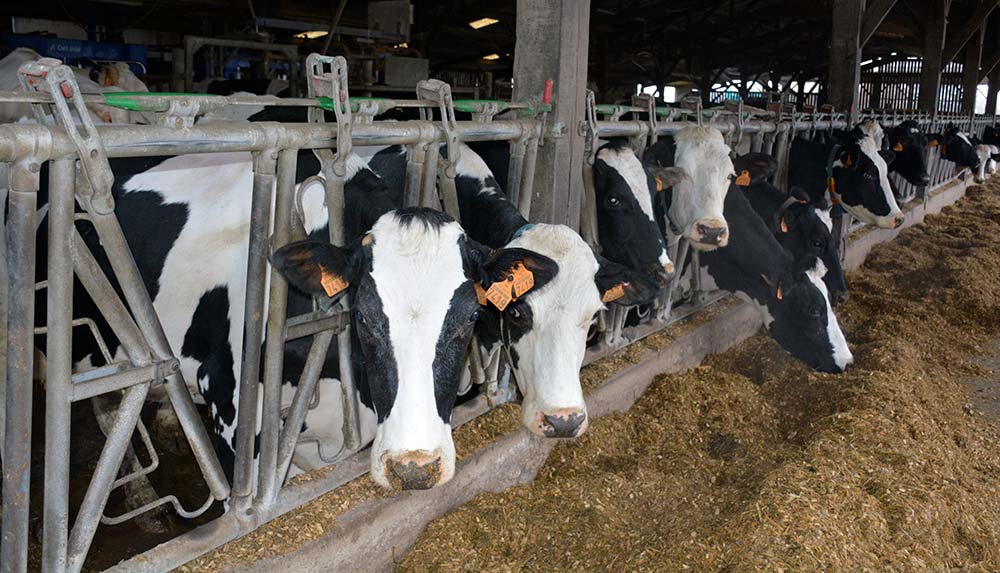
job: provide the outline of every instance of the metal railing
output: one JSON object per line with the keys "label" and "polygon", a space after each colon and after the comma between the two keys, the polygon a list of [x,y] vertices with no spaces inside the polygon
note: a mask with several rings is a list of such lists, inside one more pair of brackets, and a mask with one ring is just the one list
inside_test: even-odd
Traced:
{"label": "metal railing", "polygon": [[[406,145],[405,204],[442,208],[459,220],[454,177],[460,141],[507,141],[510,145],[509,197],[524,215],[529,214],[537,151],[547,135],[542,104],[452,100],[447,83],[422,81],[415,100],[350,98],[343,59],[312,56],[307,61],[309,98],[135,94],[97,96],[102,103],[158,114],[158,126],[93,126],[83,108],[93,97],[81,95],[68,68],[44,60],[22,70],[28,92],[0,94],[0,101],[32,102],[39,124],[0,126],[0,164],[8,173],[6,240],[7,318],[5,408],[2,571],[25,571],[29,541],[30,457],[33,340],[36,333],[46,333],[45,454],[42,567],[45,572],[80,571],[99,523],[117,523],[167,503],[183,517],[198,515],[220,500],[231,500],[230,510],[207,524],[111,568],[115,571],[165,571],[182,564],[364,474],[370,465],[358,428],[358,409],[349,368],[342,375],[345,447],[332,458],[337,466],[306,482],[284,484],[305,415],[314,405],[321,364],[335,342],[342,366],[351,364],[348,297],[302,316],[287,317],[287,283],[267,265],[267,252],[288,243],[295,234],[296,162],[300,150],[313,150],[320,162],[332,243],[344,244],[345,161],[353,146]],[[232,484],[226,479],[115,215],[109,158],[211,153],[244,152],[252,154],[253,179],[244,317],[262,316],[267,305],[267,323],[246,321],[240,367],[235,471]],[[718,127],[732,147],[773,154],[784,167],[792,137],[847,125],[844,117],[833,114],[773,116],[756,109],[657,109],[650,100],[637,100],[633,106],[597,107],[591,99],[583,127],[591,165],[597,137],[628,137],[638,151],[693,122]],[[177,414],[210,495],[201,507],[186,510],[174,496],[165,496],[119,517],[105,517],[104,510],[112,491],[155,470],[155,451],[138,416],[150,390],[162,387]],[[69,520],[70,408],[82,399],[120,393],[119,408],[72,528]],[[657,330],[719,298],[695,287],[688,303],[674,310],[680,290],[677,281],[640,326],[624,329],[626,310],[603,313],[598,323],[602,343],[587,353],[587,363]],[[121,344],[128,360],[85,372],[72,372],[72,328],[90,327],[104,348],[94,324],[73,319],[74,277],[89,294]],[[310,123],[197,124],[197,116],[226,105],[296,105],[310,108]],[[499,382],[497,369],[487,372],[475,340],[469,358],[473,378],[486,392],[456,409],[452,418],[455,428],[513,395]],[[285,341],[311,335],[314,339],[290,407],[281,405],[282,364]],[[35,252],[37,201],[42,163],[49,163],[47,279],[36,285]],[[74,226],[79,218],[93,224],[115,276],[107,277]],[[136,430],[154,462],[118,478]],[[376,115],[397,107],[419,108],[421,120],[376,123]],[[581,232],[590,244],[597,245],[593,199],[585,196]],[[46,291],[46,324],[36,329],[33,304],[37,293]],[[878,118],[888,125],[915,118],[929,128],[945,119],[919,115]],[[679,268],[688,250],[684,240],[671,243],[671,256]],[[942,162],[936,162],[934,185],[951,178]],[[455,110],[472,112],[475,121],[456,121]],[[263,409],[259,428],[255,417],[261,385]],[[260,431],[260,457],[253,456],[256,432]],[[332,111],[337,122],[325,124],[323,111]]]}

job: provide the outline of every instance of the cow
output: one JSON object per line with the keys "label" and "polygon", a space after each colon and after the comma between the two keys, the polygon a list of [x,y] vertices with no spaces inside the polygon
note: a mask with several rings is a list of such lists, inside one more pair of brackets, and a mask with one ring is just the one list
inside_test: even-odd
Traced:
{"label": "cow", "polygon": [[977,142],[974,148],[977,156],[978,162],[975,179],[976,183],[982,183],[986,181],[988,175],[992,175],[996,170],[996,162],[1000,157],[1000,149],[995,145],[991,145]]}
{"label": "cow", "polygon": [[961,131],[953,124],[949,123],[941,134],[933,134],[928,138],[937,143],[941,158],[952,162],[962,168],[974,170],[978,168],[980,161],[979,157],[975,149],[975,145],[969,135]]}
{"label": "cow", "polygon": [[522,423],[531,431],[542,436],[567,438],[580,436],[587,427],[587,414],[579,379],[579,372],[585,354],[587,334],[594,315],[608,303],[626,307],[651,302],[658,292],[658,284],[652,275],[614,263],[595,254],[577,233],[565,225],[530,224],[507,198],[483,158],[462,143],[456,169],[456,187],[462,224],[472,239],[492,248],[526,248],[547,256],[557,264],[558,270],[549,284],[512,303],[503,310],[490,305],[477,326],[478,339],[487,355],[494,355],[503,347],[508,354],[512,371],[523,396]]}
{"label": "cow", "polygon": [[703,284],[736,293],[753,304],[760,313],[766,330],[786,351],[815,370],[831,373],[842,373],[854,360],[832,308],[828,292],[823,280],[827,270],[821,260],[813,258],[798,262],[782,247],[764,222],[755,212],[742,191],[734,185],[725,197],[724,212],[732,237],[728,245],[701,254],[701,261],[706,277]]}
{"label": "cow", "polygon": [[904,179],[915,186],[922,187],[927,186],[930,182],[930,176],[928,170],[928,151],[931,145],[927,136],[915,120],[907,120],[889,129],[885,134],[887,147],[896,155],[893,161],[888,165],[890,172],[898,173]]}
{"label": "cow", "polygon": [[818,201],[829,193],[835,203],[839,202],[844,209],[860,221],[883,228],[896,228],[906,220],[896,201],[888,177],[888,163],[893,162],[895,152],[881,150],[879,141],[871,134],[880,129],[874,122],[866,122],[850,131],[833,130],[831,143],[823,143],[797,138],[792,142],[789,154],[788,185],[804,189],[813,201]]}
{"label": "cow", "polygon": [[[470,238],[491,248],[526,248],[550,258],[556,266],[544,287],[536,289],[502,308],[490,303],[480,315],[476,330],[481,352],[492,362],[501,351],[506,352],[511,370],[523,397],[521,423],[533,433],[547,437],[569,438],[581,435],[586,430],[588,419],[579,379],[579,371],[585,354],[587,333],[595,313],[607,303],[627,306],[651,302],[658,290],[656,280],[644,271],[632,270],[597,256],[575,231],[564,225],[530,224],[508,199],[484,159],[466,144],[460,143],[455,167],[460,219]],[[369,154],[368,166],[386,182],[395,195],[402,195],[405,182],[406,150],[403,146],[390,146]],[[447,157],[447,146],[441,146],[442,157]]]}
{"label": "cow", "polygon": [[665,208],[662,199],[656,202],[658,212],[657,217],[661,222],[665,215],[668,220],[671,234],[686,237],[693,248],[704,251],[726,246],[729,239],[728,227],[723,214],[724,198],[732,182],[733,166],[730,156],[731,150],[726,144],[720,131],[712,127],[687,126],[673,136],[661,139],[644,153],[643,162],[649,169],[661,169],[653,174],[652,181],[656,189],[672,188],[669,207]]}
{"label": "cow", "polygon": [[[458,376],[452,376],[452,363],[462,357],[477,311],[472,281],[497,274],[527,251],[500,250],[488,258],[484,249],[465,239],[460,227],[448,218],[423,211],[400,211],[375,174],[356,155],[348,159],[346,194],[347,236],[359,237],[371,226],[370,239],[380,245],[366,249],[355,246],[351,253],[369,266],[342,275],[355,291],[362,313],[381,304],[381,311],[353,316],[380,324],[406,322],[419,331],[394,328],[393,338],[378,343],[377,356],[395,356],[395,363],[365,361],[359,380],[363,440],[377,439],[371,474],[377,483],[405,488],[429,487],[448,480],[454,468],[454,449],[446,429]],[[249,189],[252,183],[251,155],[245,153],[216,153],[185,156],[114,160],[116,212],[171,345],[179,357],[185,379],[211,412],[221,461],[231,476],[238,411],[238,357],[242,355],[243,310],[249,218]],[[322,194],[306,190],[302,195],[306,229],[312,240],[298,252],[318,255],[330,251],[316,239],[327,234]],[[284,390],[293,390],[309,347],[305,339],[290,344],[285,357]],[[103,362],[83,333],[74,331],[74,362],[79,370],[97,366]],[[75,290],[77,317],[91,311],[116,358],[121,356],[121,348],[80,287]],[[437,328],[442,337],[436,344],[394,348],[407,332],[425,337]],[[290,314],[312,311],[312,297],[292,289],[289,299]],[[104,268],[109,267],[96,236],[80,221],[81,233]],[[333,352],[323,365],[321,384],[331,385],[340,368]],[[297,180],[319,173],[318,161],[299,163]],[[276,267],[289,274],[289,264],[313,259],[276,258]],[[356,338],[363,354],[370,349],[363,325]],[[422,273],[388,272],[389,266],[407,269],[406,260]],[[425,457],[406,455],[418,441]],[[305,424],[311,426],[324,427],[311,413]],[[375,376],[376,389],[370,390],[365,373]],[[400,423],[422,430],[399,433]],[[533,260],[548,264],[543,256],[531,253]],[[448,287],[448,300],[439,301]]]}
{"label": "cow", "polygon": [[741,189],[754,210],[768,226],[779,242],[791,255],[796,264],[802,265],[813,259],[821,260],[827,270],[823,278],[833,304],[845,302],[847,298],[847,286],[832,231],[831,206],[824,196],[814,200],[803,190],[794,188],[787,194],[774,187],[768,180],[777,169],[777,163],[770,155],[759,153],[749,153],[734,160],[735,172],[744,177],[737,176],[736,187]]}

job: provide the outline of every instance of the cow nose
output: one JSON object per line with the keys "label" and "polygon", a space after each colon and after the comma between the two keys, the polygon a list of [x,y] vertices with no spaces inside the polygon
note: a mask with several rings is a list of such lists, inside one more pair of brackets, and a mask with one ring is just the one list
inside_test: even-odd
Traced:
{"label": "cow nose", "polygon": [[843,304],[847,302],[849,298],[849,293],[846,291],[837,291],[834,295],[834,304],[838,305]]}
{"label": "cow nose", "polygon": [[723,246],[728,238],[728,228],[724,226],[711,226],[700,223],[696,225],[696,230],[700,238],[699,242],[709,245],[714,245]]}
{"label": "cow nose", "polygon": [[675,269],[672,263],[669,262],[664,265],[660,265],[659,263],[655,263],[646,268],[646,274],[655,279],[662,285],[667,285],[673,280]]}
{"label": "cow nose", "polygon": [[898,228],[902,226],[905,222],[906,218],[903,213],[900,213],[895,216],[894,221],[894,228]]}
{"label": "cow nose", "polygon": [[387,479],[394,488],[405,490],[417,490],[428,489],[438,484],[441,478],[443,465],[440,454],[420,450],[403,453],[389,458],[385,462]]}
{"label": "cow nose", "polygon": [[573,438],[583,434],[587,426],[587,415],[585,410],[574,408],[562,408],[540,413],[539,429],[544,437],[555,438]]}

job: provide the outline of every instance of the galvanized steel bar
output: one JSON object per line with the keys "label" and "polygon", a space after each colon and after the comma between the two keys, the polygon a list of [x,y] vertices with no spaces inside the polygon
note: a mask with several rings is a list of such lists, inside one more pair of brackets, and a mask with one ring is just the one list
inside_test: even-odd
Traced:
{"label": "galvanized steel bar", "polygon": [[[271,267],[268,302],[267,331],[263,380],[263,408],[261,421],[259,470],[257,504],[266,507],[273,503],[283,475],[278,474],[279,435],[281,431],[281,389],[283,382],[283,372],[288,292],[288,283],[275,267]],[[273,232],[270,243],[270,249],[278,249],[291,241],[291,224],[295,191],[295,180],[297,160],[297,149],[285,149],[278,153],[277,172],[277,183]]]}
{"label": "galvanized steel bar", "polygon": [[521,175],[520,190],[518,196],[517,207],[522,216],[527,220],[531,220],[531,208],[534,191],[534,179],[536,170],[539,141],[541,134],[541,126],[532,127],[532,135],[528,140]]}
{"label": "galvanized steel bar", "polygon": [[65,159],[50,163],[49,182],[47,297],[45,447],[45,491],[44,502],[42,571],[56,573],[65,569],[67,561],[69,514],[69,485],[71,432],[71,410],[73,398],[72,373],[73,258],[72,249],[75,201],[75,174],[74,161]]}
{"label": "galvanized steel bar", "polygon": [[516,206],[520,206],[520,191],[522,180],[523,165],[527,144],[526,137],[522,137],[509,142],[509,148],[510,158],[507,176],[508,188],[505,190],[510,201]]}

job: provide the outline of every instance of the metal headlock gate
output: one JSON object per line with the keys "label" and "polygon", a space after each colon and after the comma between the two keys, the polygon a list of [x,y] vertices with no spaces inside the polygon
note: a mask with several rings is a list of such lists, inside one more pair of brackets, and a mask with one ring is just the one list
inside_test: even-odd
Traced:
{"label": "metal headlock gate", "polygon": [[[349,97],[344,59],[313,55],[305,61],[309,98],[148,94],[81,95],[70,69],[50,59],[22,67],[23,93],[0,93],[0,101],[32,102],[38,125],[0,125],[0,173],[7,172],[7,202],[5,266],[7,344],[4,413],[2,556],[2,571],[26,571],[28,554],[33,340],[36,333],[46,333],[45,460],[41,569],[50,572],[81,571],[99,523],[118,523],[166,503],[184,518],[200,515],[217,501],[230,499],[230,509],[219,518],[111,568],[115,571],[165,571],[187,562],[365,473],[370,464],[358,430],[358,411],[350,369],[341,372],[345,446],[328,460],[336,465],[309,481],[284,484],[305,415],[312,405],[321,365],[336,337],[341,364],[350,364],[350,300],[317,305],[311,313],[287,317],[287,282],[267,265],[267,253],[291,241],[298,231],[295,176],[298,151],[313,150],[321,164],[331,243],[344,244],[344,191],[347,157],[354,146],[407,145],[405,204],[443,208],[459,220],[454,177],[460,142],[505,141],[510,143],[509,195],[524,215],[530,212],[537,150],[550,135],[544,120],[549,105],[452,99],[448,84],[432,80],[421,82],[414,101]],[[216,152],[251,152],[253,175],[245,317],[263,317],[267,297],[268,321],[246,320],[239,381],[239,408],[234,480],[229,483],[187,388],[115,214],[109,158]],[[807,132],[847,126],[843,117],[830,114],[807,117],[748,109],[658,109],[648,97],[625,107],[596,106],[591,95],[581,131],[587,140],[584,179],[592,164],[598,137],[629,137],[637,151],[693,122],[718,127],[730,144],[773,154],[784,167],[791,138]],[[175,496],[165,496],[119,517],[103,513],[112,491],[155,470],[157,457],[138,415],[150,389],[162,387],[177,415],[210,494],[201,507],[184,509]],[[75,521],[71,525],[69,501],[70,408],[76,401],[120,393],[119,408]],[[93,324],[73,319],[74,276],[91,297],[117,337],[128,359],[81,373],[72,371],[72,328],[90,328],[108,354]],[[624,333],[625,311],[601,314],[599,329],[602,343],[587,354],[588,363],[720,298],[697,289],[683,309],[671,310],[679,289],[676,280],[645,322]],[[468,360],[473,379],[487,390],[453,412],[455,427],[516,396],[501,380],[500,367],[481,356],[474,340]],[[310,123],[196,124],[195,117],[227,105],[288,105],[309,107]],[[291,407],[281,408],[282,362],[285,341],[314,336]],[[47,280],[35,283],[35,234],[41,165],[49,163]],[[159,126],[93,126],[84,106],[93,102],[158,114]],[[106,276],[74,225],[78,219],[91,222],[109,259],[115,277]],[[117,477],[136,431],[153,461],[148,467],[130,463],[128,475]],[[593,198],[584,196],[580,229],[587,242],[597,246]],[[374,122],[379,113],[399,107],[419,108],[421,120]],[[34,300],[44,290],[47,306],[46,326],[34,327]],[[889,126],[912,117],[928,127],[936,125],[929,115],[878,117]],[[670,252],[678,268],[688,249],[683,241],[674,241]],[[935,186],[949,178],[945,167],[933,162]],[[256,417],[259,387],[264,398],[259,429]],[[474,121],[457,121],[456,110],[471,113]],[[260,432],[259,461],[253,458],[256,431]],[[323,111],[332,111],[337,123],[325,124]],[[625,113],[646,119],[620,120]]]}

